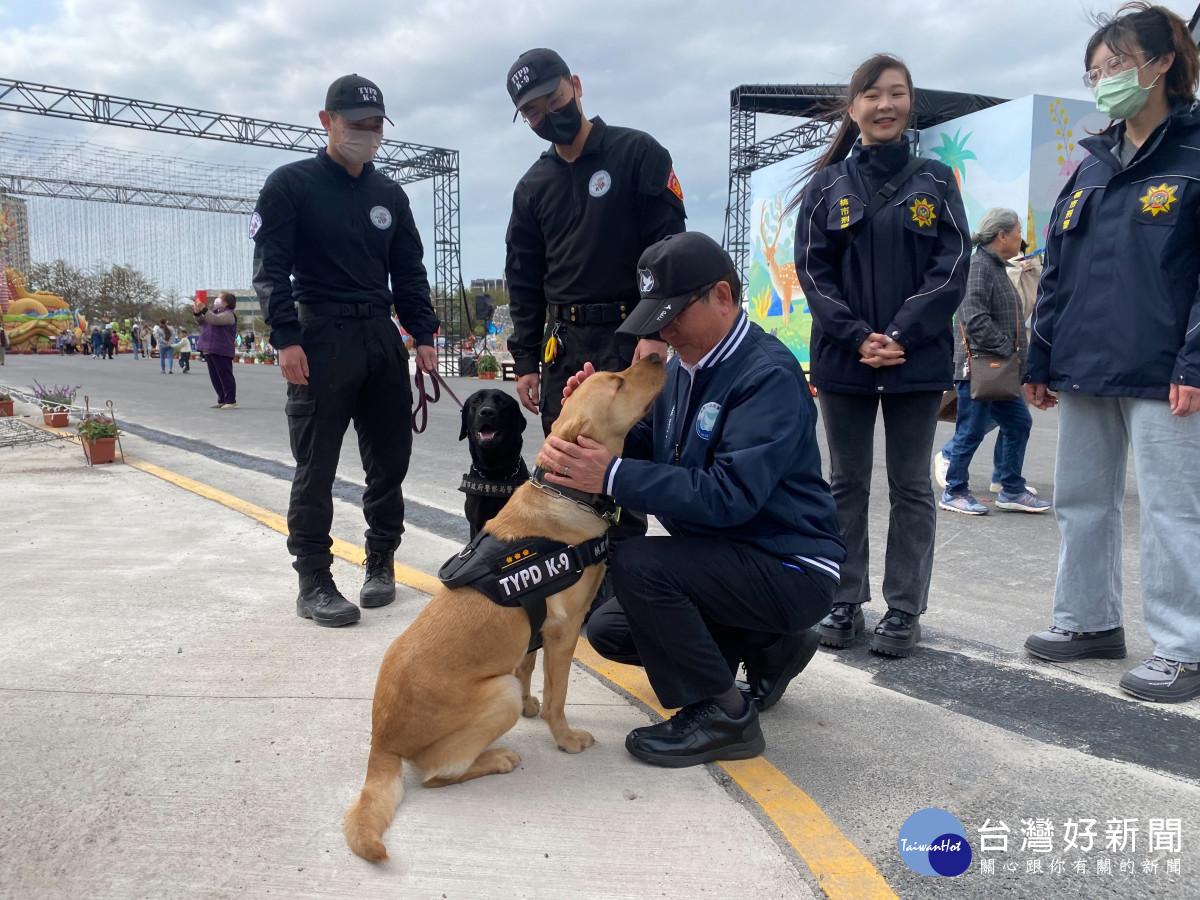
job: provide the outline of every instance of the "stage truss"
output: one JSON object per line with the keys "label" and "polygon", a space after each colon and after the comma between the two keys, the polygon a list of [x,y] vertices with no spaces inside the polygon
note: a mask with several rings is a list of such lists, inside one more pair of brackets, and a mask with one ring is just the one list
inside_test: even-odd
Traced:
{"label": "stage truss", "polygon": [[[0,146],[0,193],[240,214],[252,211],[266,171],[212,166],[164,157],[141,156],[115,151],[88,158],[92,151],[76,144],[74,152],[86,161],[83,171],[100,171],[101,177],[60,177],[63,170],[39,165],[37,172],[23,171],[10,160],[17,148]],[[314,153],[326,144],[326,135],[322,129],[8,79],[0,79],[0,110],[302,153]],[[461,273],[459,174],[459,155],[457,150],[384,139],[376,159],[377,168],[403,185],[432,179],[434,196],[432,299],[445,333],[459,334],[471,326]],[[447,340],[440,362],[450,371],[451,342]],[[219,181],[199,171],[204,168],[223,171]],[[59,150],[66,157],[73,152],[65,146]],[[8,137],[7,145],[21,144]]]}

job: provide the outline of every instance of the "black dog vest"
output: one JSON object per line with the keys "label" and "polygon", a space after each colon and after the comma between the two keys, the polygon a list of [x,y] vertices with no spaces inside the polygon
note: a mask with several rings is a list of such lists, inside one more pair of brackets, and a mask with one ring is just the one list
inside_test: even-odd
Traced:
{"label": "black dog vest", "polygon": [[469,586],[481,592],[499,606],[523,607],[529,618],[531,630],[530,652],[542,646],[541,629],[547,614],[546,599],[578,582],[586,568],[606,560],[609,548],[607,535],[574,546],[548,538],[529,538],[505,542],[486,532],[481,532],[461,551],[442,566],[437,577],[449,588]]}

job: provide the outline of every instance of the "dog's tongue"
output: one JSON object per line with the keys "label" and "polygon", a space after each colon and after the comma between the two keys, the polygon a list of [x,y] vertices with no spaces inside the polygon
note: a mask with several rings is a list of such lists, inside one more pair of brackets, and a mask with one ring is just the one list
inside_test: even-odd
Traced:
{"label": "dog's tongue", "polygon": [[482,440],[488,441],[493,439],[496,434],[495,430],[484,428],[479,430],[478,437]]}

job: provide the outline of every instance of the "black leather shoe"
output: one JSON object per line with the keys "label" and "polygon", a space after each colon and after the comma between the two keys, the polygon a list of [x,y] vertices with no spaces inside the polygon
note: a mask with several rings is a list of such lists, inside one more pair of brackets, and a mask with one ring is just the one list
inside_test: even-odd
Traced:
{"label": "black leather shoe", "polygon": [[327,568],[300,574],[300,592],[297,599],[297,614],[304,618],[311,618],[315,624],[326,627],[338,627],[359,621],[361,614],[359,608],[345,599],[337,589],[329,569]]}
{"label": "black leather shoe", "polygon": [[856,634],[864,630],[865,626],[861,604],[835,604],[829,614],[814,629],[819,636],[820,644],[835,648],[846,648],[852,645]]}
{"label": "black leather shoe", "polygon": [[393,602],[395,598],[394,551],[373,551],[368,548],[365,561],[366,573],[364,585],[360,590],[360,603],[365,608],[383,607]]}
{"label": "black leather shoe", "polygon": [[810,628],[795,634],[781,635],[771,644],[746,654],[744,661],[747,673],[747,685],[758,711],[764,711],[772,707],[782,696],[791,680],[798,676],[807,666],[817,651],[821,639],[815,630]]}
{"label": "black leather shoe", "polygon": [[674,768],[693,766],[718,760],[732,760],[745,759],[760,755],[765,748],[765,740],[761,731],[755,706],[750,702],[741,716],[734,718],[725,713],[710,699],[681,708],[670,720],[654,725],[635,729],[628,734],[625,743],[627,751],[639,759],[652,764]]}
{"label": "black leather shoe", "polygon": [[910,655],[921,636],[919,616],[888,607],[887,613],[876,626],[870,649],[874,652],[895,657],[906,657]]}

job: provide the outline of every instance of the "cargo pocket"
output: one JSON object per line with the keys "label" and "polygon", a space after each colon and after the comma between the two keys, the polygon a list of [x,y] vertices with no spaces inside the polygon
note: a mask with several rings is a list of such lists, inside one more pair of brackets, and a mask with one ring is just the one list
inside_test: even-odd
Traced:
{"label": "cargo pocket", "polygon": [[294,458],[298,464],[306,463],[311,459],[315,437],[315,423],[316,401],[307,397],[307,386],[289,384],[285,411],[288,421],[290,447]]}

